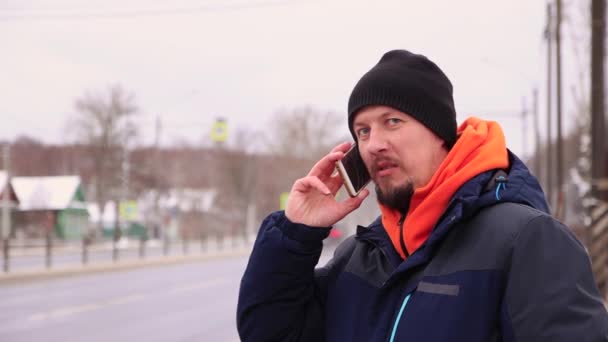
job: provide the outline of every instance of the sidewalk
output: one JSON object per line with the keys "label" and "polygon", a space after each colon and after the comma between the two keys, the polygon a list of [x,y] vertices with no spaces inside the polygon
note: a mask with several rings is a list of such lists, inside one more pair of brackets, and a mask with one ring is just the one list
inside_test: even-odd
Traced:
{"label": "sidewalk", "polygon": [[93,263],[85,265],[56,267],[49,269],[44,269],[17,271],[6,273],[0,273],[0,286],[34,281],[45,280],[96,273],[124,271],[134,269],[145,267],[154,267],[165,266],[183,263],[208,261],[223,258],[246,256],[251,252],[251,246],[244,246],[240,248],[224,251],[218,251],[200,254],[151,257],[145,259],[127,260],[123,260]]}

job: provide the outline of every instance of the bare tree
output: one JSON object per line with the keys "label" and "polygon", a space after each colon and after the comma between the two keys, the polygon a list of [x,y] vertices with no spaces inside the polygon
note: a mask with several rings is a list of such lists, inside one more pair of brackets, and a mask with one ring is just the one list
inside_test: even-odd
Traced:
{"label": "bare tree", "polygon": [[121,181],[122,164],[127,154],[123,152],[127,146],[137,136],[137,127],[133,121],[133,117],[138,111],[133,94],[125,90],[119,85],[112,85],[104,92],[87,92],[75,100],[75,108],[78,114],[75,120],[76,133],[79,141],[88,146],[90,150],[89,157],[92,161],[93,167],[93,179],[92,183],[95,201],[99,207],[101,216],[103,216],[104,207],[108,200],[119,197],[118,187]]}
{"label": "bare tree", "polygon": [[569,223],[574,227],[582,227],[588,213],[584,207],[582,199],[589,196],[591,173],[591,121],[590,84],[591,71],[587,63],[590,59],[591,32],[587,29],[591,20],[590,14],[588,10],[591,6],[590,0],[584,2],[567,4],[568,15],[565,22],[568,35],[569,48],[574,57],[576,76],[571,85],[571,90],[574,106],[572,115],[576,120],[572,135],[576,136],[572,142],[576,149],[566,149],[566,160],[572,160],[572,164],[566,164],[573,190],[566,192],[566,210],[570,209],[570,212],[574,214]]}
{"label": "bare tree", "polygon": [[241,235],[246,237],[247,212],[249,207],[255,200],[256,186],[256,179],[259,171],[258,166],[258,158],[253,154],[252,150],[254,142],[258,140],[256,132],[241,129],[235,133],[234,145],[229,147],[221,146],[217,146],[214,150],[217,160],[217,167],[213,173],[213,180],[220,190],[218,197],[218,206],[222,212],[230,212],[230,216],[224,218],[226,228],[221,235],[229,233],[233,236]]}
{"label": "bare tree", "polygon": [[337,144],[344,141],[352,140],[348,131],[346,115],[340,115],[336,113],[319,111],[310,106],[305,106],[289,111],[285,110],[277,112],[268,124],[267,134],[264,139],[271,154],[277,157],[273,164],[266,169],[279,171],[270,173],[277,184],[282,184],[282,192],[287,192],[295,180],[306,175],[315,162],[330,151]]}
{"label": "bare tree", "polygon": [[284,110],[276,113],[268,124],[269,132],[265,139],[270,152],[278,155],[304,159],[316,160],[330,151],[332,147],[341,141],[349,138],[346,115],[341,115],[331,112],[324,112],[317,110],[310,106],[305,106],[288,111]]}
{"label": "bare tree", "polygon": [[52,174],[53,162],[49,158],[48,147],[43,142],[32,137],[24,136],[18,136],[11,145],[11,163],[13,175],[24,176],[35,176],[48,175]]}

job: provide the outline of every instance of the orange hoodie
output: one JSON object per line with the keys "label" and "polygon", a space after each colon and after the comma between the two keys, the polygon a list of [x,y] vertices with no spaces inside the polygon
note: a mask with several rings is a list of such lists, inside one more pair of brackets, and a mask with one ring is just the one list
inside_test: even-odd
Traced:
{"label": "orange hoodie", "polygon": [[[424,187],[415,190],[403,225],[405,245],[409,255],[421,246],[430,234],[437,221],[446,209],[449,202],[456,191],[465,183],[479,174],[494,169],[504,169],[508,167],[508,157],[504,135],[502,130],[498,123],[471,117],[461,124],[458,130],[459,138],[431,179]],[[405,259],[407,254],[401,249],[399,221],[402,215],[399,211],[380,205],[382,216],[382,222],[397,252]]]}

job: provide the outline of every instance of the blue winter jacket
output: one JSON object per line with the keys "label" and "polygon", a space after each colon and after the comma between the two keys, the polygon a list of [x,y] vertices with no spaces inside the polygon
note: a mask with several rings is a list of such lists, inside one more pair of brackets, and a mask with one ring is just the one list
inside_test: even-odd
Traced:
{"label": "blue winter jacket", "polygon": [[516,341],[520,342],[569,341],[608,341],[608,315],[593,279],[589,258],[583,247],[569,229],[551,217],[540,186],[521,161],[510,153],[510,170],[485,172],[470,180],[458,190],[425,243],[404,261],[395,250],[379,219],[367,227],[358,227],[356,235],[346,240],[338,247],[332,260],[324,267],[315,269],[322,250],[322,240],[329,235],[329,228],[310,227],[290,222],[281,211],[271,214],[262,224],[241,283],[237,313],[237,326],[242,341]]}

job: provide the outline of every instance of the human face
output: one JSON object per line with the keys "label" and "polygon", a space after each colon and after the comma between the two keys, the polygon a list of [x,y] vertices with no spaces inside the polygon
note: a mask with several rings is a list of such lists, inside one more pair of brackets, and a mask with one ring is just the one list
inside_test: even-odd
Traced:
{"label": "human face", "polygon": [[409,115],[387,106],[368,106],[360,110],[353,122],[353,129],[357,138],[359,151],[378,190],[385,194],[398,193],[400,189],[410,187],[414,190],[427,184],[447,154],[443,141],[425,126]]}

